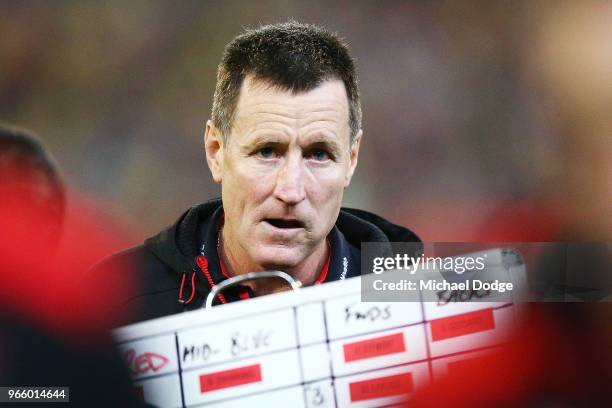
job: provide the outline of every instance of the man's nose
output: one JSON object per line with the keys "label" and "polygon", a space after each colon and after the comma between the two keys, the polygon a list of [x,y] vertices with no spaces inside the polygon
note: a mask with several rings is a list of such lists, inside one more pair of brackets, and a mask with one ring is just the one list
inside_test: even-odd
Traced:
{"label": "man's nose", "polygon": [[278,199],[289,205],[295,205],[305,199],[304,175],[302,159],[301,155],[295,154],[286,156],[286,158],[277,176],[276,184],[274,194]]}

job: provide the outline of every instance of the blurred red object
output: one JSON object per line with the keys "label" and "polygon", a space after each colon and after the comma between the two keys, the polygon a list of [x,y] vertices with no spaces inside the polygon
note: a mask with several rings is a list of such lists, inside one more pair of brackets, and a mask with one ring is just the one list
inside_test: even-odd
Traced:
{"label": "blurred red object", "polygon": [[456,408],[560,406],[565,407],[577,407],[604,406],[612,396],[610,388],[612,381],[612,350],[609,330],[610,304],[531,304],[528,309],[527,320],[511,342],[495,353],[459,364],[453,369],[451,374],[416,395],[409,403],[410,407],[422,408],[451,406]]}
{"label": "blurred red object", "polygon": [[1,181],[0,186],[0,293],[0,312],[18,321],[23,321],[71,341],[87,341],[110,328],[117,319],[110,307],[115,296],[124,298],[126,292],[134,284],[128,271],[119,271],[94,281],[85,278],[88,269],[102,257],[135,241],[119,228],[114,220],[81,199],[72,200],[72,209],[66,217],[60,218],[34,198],[31,185],[24,185],[23,178],[16,174]]}

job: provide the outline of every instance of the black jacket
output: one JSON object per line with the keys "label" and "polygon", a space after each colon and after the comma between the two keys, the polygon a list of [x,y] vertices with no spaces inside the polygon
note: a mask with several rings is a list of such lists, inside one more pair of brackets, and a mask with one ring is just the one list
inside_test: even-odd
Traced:
{"label": "black jacket", "polygon": [[[217,199],[191,208],[183,214],[173,226],[146,240],[144,244],[109,257],[94,268],[93,274],[95,279],[104,279],[105,273],[129,273],[133,288],[127,298],[117,300],[118,316],[125,316],[117,324],[126,324],[201,308],[213,284],[217,284],[226,279],[220,267],[217,251],[218,234],[223,212],[221,201]],[[323,282],[335,281],[360,275],[360,247],[362,242],[420,242],[419,238],[410,230],[391,223],[380,217],[362,210],[343,208],[329,236],[331,247],[331,256],[327,274]],[[224,300],[229,302],[254,295],[246,287],[229,289],[223,292]]]}

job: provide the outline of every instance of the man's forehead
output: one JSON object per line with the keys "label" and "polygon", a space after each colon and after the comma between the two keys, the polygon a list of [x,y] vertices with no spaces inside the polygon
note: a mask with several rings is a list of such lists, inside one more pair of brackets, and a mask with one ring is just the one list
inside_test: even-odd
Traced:
{"label": "man's forehead", "polygon": [[343,82],[337,79],[329,79],[313,89],[308,91],[294,92],[282,88],[266,81],[255,79],[251,76],[247,76],[242,84],[235,114],[235,120],[256,119],[251,116],[268,112],[272,114],[277,113],[298,119],[306,115],[326,114],[336,119],[340,124],[348,123],[348,99]]}

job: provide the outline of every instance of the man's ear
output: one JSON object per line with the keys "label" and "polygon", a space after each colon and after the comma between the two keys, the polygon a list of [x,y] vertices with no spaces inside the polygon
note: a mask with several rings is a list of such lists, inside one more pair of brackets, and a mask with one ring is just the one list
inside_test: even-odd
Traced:
{"label": "man's ear", "polygon": [[223,150],[224,142],[220,131],[211,120],[207,120],[204,140],[204,145],[207,163],[212,175],[213,179],[216,183],[222,183],[223,165]]}
{"label": "man's ear", "polygon": [[359,150],[362,137],[362,130],[360,129],[353,140],[351,144],[350,151],[350,159],[349,170],[347,173],[345,180],[345,187],[346,189],[349,185],[356,168],[358,161]]}

